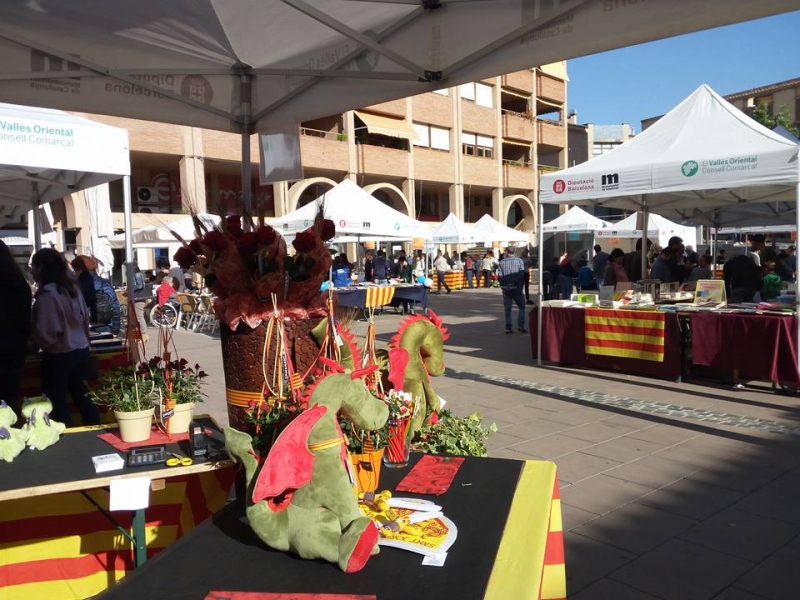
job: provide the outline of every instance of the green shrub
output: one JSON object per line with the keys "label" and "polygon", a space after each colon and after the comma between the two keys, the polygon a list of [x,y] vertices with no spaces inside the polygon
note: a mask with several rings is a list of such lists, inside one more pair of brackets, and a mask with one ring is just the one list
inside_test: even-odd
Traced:
{"label": "green shrub", "polygon": [[497,431],[497,426],[493,423],[485,429],[481,422],[483,417],[477,413],[473,413],[466,417],[456,417],[449,410],[445,409],[439,415],[439,422],[432,425],[427,425],[418,431],[413,441],[414,450],[427,453],[483,457],[487,456],[486,440],[489,436]]}

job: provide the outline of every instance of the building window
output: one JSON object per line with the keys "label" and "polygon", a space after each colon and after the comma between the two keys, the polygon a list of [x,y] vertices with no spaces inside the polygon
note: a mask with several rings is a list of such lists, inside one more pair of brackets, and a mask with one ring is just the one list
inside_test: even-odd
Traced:
{"label": "building window", "polygon": [[450,151],[450,130],[433,126],[423,123],[413,122],[412,126],[419,136],[419,138],[413,142],[415,146],[426,147],[439,150]]}
{"label": "building window", "polygon": [[491,108],[493,107],[493,86],[481,83],[467,83],[459,86],[461,97],[466,100],[473,102],[480,106]]}
{"label": "building window", "polygon": [[433,93],[445,96],[449,96],[449,89],[447,88],[443,88],[438,90],[433,90],[432,94]]}
{"label": "building window", "polygon": [[493,158],[494,138],[471,133],[462,133],[462,154],[487,158]]}

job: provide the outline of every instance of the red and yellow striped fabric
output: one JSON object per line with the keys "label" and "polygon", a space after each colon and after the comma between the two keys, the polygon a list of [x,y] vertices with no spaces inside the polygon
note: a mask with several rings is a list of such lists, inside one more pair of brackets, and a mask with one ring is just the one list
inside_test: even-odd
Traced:
{"label": "red and yellow striped fabric", "polygon": [[567,595],[560,498],[556,465],[549,461],[526,461],[522,469],[485,595],[487,600],[565,600]]}
{"label": "red and yellow striped fabric", "polygon": [[368,287],[366,291],[365,308],[378,307],[389,304],[392,300],[395,292],[395,288],[391,286],[383,286],[379,287]]}
{"label": "red and yellow striped fabric", "polygon": [[589,354],[630,358],[663,362],[664,356],[665,314],[658,312],[588,308],[585,312],[585,352]]}
{"label": "red and yellow striped fabric", "polygon": [[[0,503],[0,600],[80,599],[94,596],[121,579],[134,568],[132,544],[79,491],[52,495],[11,500]],[[165,479],[165,489],[150,492],[150,507],[145,512],[148,557],[152,557],[225,505],[235,474],[234,468]],[[95,489],[86,493],[107,510],[109,505],[109,489]],[[122,527],[130,530],[133,512],[112,513]]]}

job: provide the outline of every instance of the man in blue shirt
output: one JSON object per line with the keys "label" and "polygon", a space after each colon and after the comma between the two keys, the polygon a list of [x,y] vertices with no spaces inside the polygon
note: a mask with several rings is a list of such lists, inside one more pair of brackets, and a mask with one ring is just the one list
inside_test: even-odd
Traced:
{"label": "man in blue shirt", "polygon": [[594,246],[595,255],[592,260],[591,266],[598,289],[603,286],[603,276],[609,260],[609,253],[603,252],[601,247],[599,244]]}
{"label": "man in blue shirt", "polygon": [[518,321],[518,332],[527,333],[525,326],[525,301],[523,291],[525,279],[525,266],[523,260],[515,256],[513,248],[506,248],[503,258],[498,264],[498,275],[503,295],[505,322],[505,329],[507,334],[512,333],[511,315],[512,309],[512,302],[516,304],[519,310]]}

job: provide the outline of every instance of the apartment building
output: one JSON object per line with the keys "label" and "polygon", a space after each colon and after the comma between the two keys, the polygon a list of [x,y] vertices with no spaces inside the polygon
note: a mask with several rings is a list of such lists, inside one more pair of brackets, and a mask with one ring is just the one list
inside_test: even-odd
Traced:
{"label": "apartment building", "polygon": [[[262,208],[267,216],[282,216],[319,196],[346,177],[397,210],[421,220],[440,221],[451,212],[470,223],[487,213],[512,227],[523,223],[525,230],[535,230],[535,205],[540,171],[567,167],[567,84],[566,63],[557,63],[300,123],[301,153],[305,179],[262,186],[257,182],[258,145],[256,135],[251,142],[254,179],[252,183],[254,206]],[[135,228],[180,218],[191,208],[203,212],[237,212],[242,189],[240,170],[240,137],[219,131],[99,115],[80,115],[129,131],[132,169],[131,180]],[[52,211],[61,247],[80,250],[88,245],[88,217],[81,193],[52,204]],[[122,228],[123,182],[110,183],[111,204],[116,227]]]}

